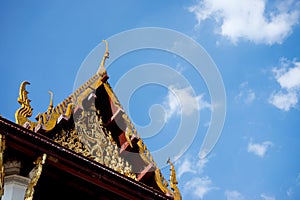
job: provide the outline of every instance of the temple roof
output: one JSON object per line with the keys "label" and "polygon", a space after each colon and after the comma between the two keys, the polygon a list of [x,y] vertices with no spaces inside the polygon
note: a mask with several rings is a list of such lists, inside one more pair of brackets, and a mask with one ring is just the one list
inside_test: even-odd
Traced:
{"label": "temple roof", "polygon": [[[1,117],[0,118],[0,133],[5,136],[6,145],[5,156],[7,159],[12,157],[20,159],[25,162],[24,166],[33,166],[33,159],[43,153],[47,154],[47,158],[46,165],[43,171],[45,172],[39,181],[36,189],[37,195],[43,199],[54,199],[52,197],[56,197],[55,199],[64,199],[61,197],[68,195],[69,198],[73,196],[79,199],[78,195],[84,194],[85,198],[92,199],[103,198],[104,194],[112,199],[174,199],[170,196],[166,196],[163,192],[141,182],[136,181],[113,170],[95,161],[75,152],[72,150],[62,146],[51,139],[42,134],[34,132]],[[57,191],[61,191],[58,196]],[[29,173],[22,172],[26,175]],[[84,193],[80,191],[85,190]],[[54,192],[56,194],[50,194]]]}
{"label": "temple roof", "polygon": [[[125,180],[130,184],[132,188],[142,188],[145,192],[151,188],[157,192],[158,197],[162,193],[164,198],[181,199],[180,193],[177,187],[175,171],[173,164],[169,161],[171,167],[170,186],[158,167],[146,145],[138,133],[130,119],[121,105],[116,95],[108,82],[109,78],[105,69],[105,60],[109,57],[107,41],[106,44],[106,50],[97,73],[81,86],[73,93],[56,106],[53,106],[53,93],[50,91],[50,102],[47,111],[38,114],[35,122],[29,119],[32,115],[32,109],[26,88],[29,82],[25,81],[21,83],[18,101],[21,106],[16,112],[15,116],[17,124],[23,127],[16,126],[8,121],[1,119],[7,127],[13,127],[18,130],[17,134],[19,138],[11,137],[17,140],[16,143],[20,143],[23,138],[26,144],[16,144],[20,148],[29,154],[37,150],[52,155],[53,158],[59,157],[60,162],[55,162],[60,164],[63,169],[72,170],[70,163],[74,164],[79,171],[88,176],[92,172],[96,176],[103,173],[113,173],[121,182]],[[118,185],[113,189],[121,190]],[[95,180],[98,184],[102,185],[99,181]]]}

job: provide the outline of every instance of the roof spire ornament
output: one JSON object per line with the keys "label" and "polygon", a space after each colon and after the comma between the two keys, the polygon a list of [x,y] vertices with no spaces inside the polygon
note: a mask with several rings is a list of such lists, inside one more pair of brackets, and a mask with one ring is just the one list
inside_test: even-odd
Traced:
{"label": "roof spire ornament", "polygon": [[53,108],[53,92],[52,91],[48,91],[48,92],[50,95],[50,102],[48,108],[47,113],[49,116],[52,112]]}
{"label": "roof spire ornament", "polygon": [[100,75],[106,74],[106,70],[104,66],[105,64],[106,59],[110,58],[109,57],[108,42],[106,40],[102,40],[102,42],[105,42],[106,46],[106,50],[103,57],[100,65],[98,69],[97,74]]}
{"label": "roof spire ornament", "polygon": [[170,186],[171,188],[174,192],[174,200],[181,200],[181,195],[179,190],[177,186],[178,182],[176,178],[176,173],[174,165],[170,160],[170,157],[167,161],[168,164],[170,164],[170,172],[171,170],[170,177]]}
{"label": "roof spire ornament", "polygon": [[19,102],[21,106],[22,107],[18,109],[15,114],[16,121],[17,123],[22,125],[27,121],[27,117],[31,117],[32,115],[32,110],[33,110],[31,106],[30,105],[31,100],[29,99],[28,98],[28,91],[26,91],[26,85],[29,85],[30,83],[26,81],[23,81],[20,86],[19,93],[18,102]]}

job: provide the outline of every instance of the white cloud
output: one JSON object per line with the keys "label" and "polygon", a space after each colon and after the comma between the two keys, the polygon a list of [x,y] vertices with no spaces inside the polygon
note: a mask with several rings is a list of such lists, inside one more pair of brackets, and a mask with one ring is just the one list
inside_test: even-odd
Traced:
{"label": "white cloud", "polygon": [[200,175],[203,171],[204,168],[208,161],[208,159],[206,158],[200,159],[202,158],[196,157],[186,156],[183,161],[178,163],[178,166],[179,164],[177,175],[179,179],[183,174],[188,173],[196,174]]}
{"label": "white cloud", "polygon": [[210,108],[210,104],[206,101],[203,98],[203,94],[196,96],[195,95],[193,89],[190,87],[188,87],[180,89],[170,85],[168,94],[164,103],[166,108],[167,115],[166,116],[166,120],[170,119],[173,116],[182,114],[187,116],[192,114],[193,112],[202,110],[202,109],[206,108]]}
{"label": "white cloud", "polygon": [[185,158],[183,162],[179,164],[177,175],[179,179],[184,173],[194,173],[198,172],[194,169],[193,163],[187,158]]}
{"label": "white cloud", "polygon": [[226,192],[225,190],[225,195],[227,200],[243,200],[245,199],[243,195],[239,192],[235,190],[229,191],[228,189]]}
{"label": "white cloud", "polygon": [[279,76],[277,80],[281,86],[281,87],[286,89],[288,90],[299,89],[300,85],[300,62],[295,62],[294,65],[294,67],[289,69],[289,70]]}
{"label": "white cloud", "polygon": [[197,177],[192,179],[185,184],[184,189],[186,192],[190,192],[196,197],[200,199],[204,199],[202,198],[210,191],[217,188],[212,186],[212,182],[210,178],[209,177],[205,177],[199,178],[201,177]]}
{"label": "white cloud", "polygon": [[201,159],[197,156],[193,156],[189,155],[185,157],[185,159],[181,162],[177,163],[175,163],[179,165],[178,170],[178,178],[180,178],[183,174],[188,173],[192,173],[193,175],[191,179],[184,184],[184,192],[186,193],[193,194],[191,195],[198,199],[203,199],[206,194],[210,191],[218,188],[214,186],[213,187],[212,180],[207,176],[200,176],[203,172],[203,170],[206,165],[208,161],[208,158],[205,158]]}
{"label": "white cloud", "polygon": [[264,157],[269,147],[271,147],[273,143],[269,141],[266,141],[260,144],[258,143],[252,143],[251,140],[248,144],[248,152],[254,153],[256,155],[260,157]]}
{"label": "white cloud", "polygon": [[284,93],[281,91],[278,92],[270,95],[269,102],[279,109],[285,111],[289,111],[291,107],[292,108],[296,106],[298,102],[298,98],[296,93],[294,92],[290,92]]}
{"label": "white cloud", "polygon": [[260,197],[264,200],[275,200],[275,197],[273,196],[269,196],[265,194],[261,194]]}
{"label": "white cloud", "polygon": [[189,11],[194,14],[199,26],[202,21],[209,19],[212,19],[218,24],[217,33],[227,38],[234,43],[236,43],[241,39],[243,39],[258,43],[270,44],[281,43],[292,31],[293,26],[298,23],[299,13],[298,4],[291,1],[286,1],[276,4],[273,10],[268,10],[266,9],[268,1],[262,0],[229,0],[225,1],[219,0],[200,0],[197,4],[188,8]]}
{"label": "white cloud", "polygon": [[236,101],[243,101],[244,103],[249,105],[250,104],[255,100],[256,96],[255,92],[251,89],[248,88],[248,82],[244,82],[240,84],[240,91],[239,93],[235,98]]}
{"label": "white cloud", "polygon": [[270,103],[279,109],[283,110],[284,111],[288,111],[292,108],[296,107],[299,101],[300,83],[300,62],[296,62],[294,61],[292,62],[285,59],[282,59],[281,64],[281,66],[277,68],[274,68],[273,71],[276,81],[279,83],[280,87],[281,87],[279,91],[276,91],[271,94],[269,98],[269,103]]}
{"label": "white cloud", "polygon": [[199,159],[196,165],[197,168],[199,173],[203,173],[202,172],[204,168],[208,162],[208,160],[205,156],[204,158],[199,158]]}

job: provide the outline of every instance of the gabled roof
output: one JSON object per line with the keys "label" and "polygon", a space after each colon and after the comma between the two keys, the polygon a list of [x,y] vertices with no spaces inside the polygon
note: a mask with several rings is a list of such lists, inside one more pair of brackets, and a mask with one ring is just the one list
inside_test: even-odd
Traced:
{"label": "gabled roof", "polygon": [[[83,168],[98,174],[98,168],[105,171],[109,167],[109,171],[119,177],[128,181],[135,187],[145,187],[148,191],[150,186],[154,191],[158,191],[165,195],[164,198],[168,198],[181,199],[177,184],[174,167],[171,162],[171,183],[169,188],[168,183],[157,166],[150,152],[137,132],[133,124],[121,105],[116,95],[108,82],[108,76],[104,67],[105,61],[109,57],[108,46],[106,42],[106,50],[99,68],[98,72],[68,97],[55,107],[53,107],[53,94],[51,93],[50,103],[47,112],[37,114],[36,121],[29,120],[32,115],[32,110],[26,87],[30,82],[22,82],[20,88],[18,102],[22,105],[15,113],[16,123],[25,128],[15,127],[22,132],[26,132],[25,135],[19,135],[17,136],[28,137],[58,150],[61,148],[68,149],[57,153],[63,153],[61,157],[66,163],[71,162],[83,162]],[[32,149],[36,143],[32,141]],[[46,147],[39,150],[44,151]],[[95,165],[97,170],[94,172]],[[5,123],[13,126],[11,123]],[[67,166],[66,169],[70,170]]]}

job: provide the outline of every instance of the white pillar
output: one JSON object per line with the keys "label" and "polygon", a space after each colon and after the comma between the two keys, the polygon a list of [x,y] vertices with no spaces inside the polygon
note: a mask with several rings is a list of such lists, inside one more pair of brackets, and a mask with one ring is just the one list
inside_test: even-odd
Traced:
{"label": "white pillar", "polygon": [[27,186],[30,180],[28,177],[20,176],[19,173],[20,175],[21,162],[15,160],[13,161],[9,161],[4,164],[5,171],[4,184],[4,195],[3,195],[1,200],[24,200],[24,197]]}
{"label": "white pillar", "polygon": [[29,178],[18,175],[11,175],[9,176],[5,176],[4,181],[4,195],[2,196],[2,200],[24,200],[24,197],[26,189],[30,179]]}

